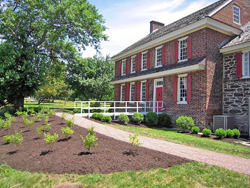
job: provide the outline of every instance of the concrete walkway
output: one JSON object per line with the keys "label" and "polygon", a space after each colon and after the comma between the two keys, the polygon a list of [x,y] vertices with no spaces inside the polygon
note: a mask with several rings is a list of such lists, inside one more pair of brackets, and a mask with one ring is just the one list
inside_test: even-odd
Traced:
{"label": "concrete walkway", "polygon": [[[211,165],[216,165],[241,173],[250,175],[250,159],[241,158],[219,153],[214,152],[183,145],[170,142],[158,139],[151,138],[144,136],[139,136],[140,142],[143,142],[143,147],[174,155],[182,157]],[[74,116],[75,120],[75,124],[80,126],[86,128],[93,126],[95,127],[95,131],[102,134],[122,141],[129,142],[129,132],[124,131],[105,125],[88,120],[88,119],[77,116]],[[74,115],[68,115],[67,118],[72,118]],[[57,112],[56,115],[61,116],[61,112]]]}

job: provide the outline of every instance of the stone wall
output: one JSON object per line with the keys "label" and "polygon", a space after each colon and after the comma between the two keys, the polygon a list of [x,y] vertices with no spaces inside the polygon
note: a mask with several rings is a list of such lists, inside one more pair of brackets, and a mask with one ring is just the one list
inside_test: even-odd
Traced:
{"label": "stone wall", "polygon": [[236,75],[236,56],[237,52],[232,54],[228,54],[224,56],[224,74],[223,95],[223,113],[227,115],[233,116],[235,119],[235,126],[240,130],[242,135],[248,135],[248,99],[250,96],[250,78],[237,78]]}

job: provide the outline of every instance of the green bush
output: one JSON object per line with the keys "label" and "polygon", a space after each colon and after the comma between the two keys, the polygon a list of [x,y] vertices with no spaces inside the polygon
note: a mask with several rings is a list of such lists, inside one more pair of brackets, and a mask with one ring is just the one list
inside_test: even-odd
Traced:
{"label": "green bush", "polygon": [[67,114],[63,113],[62,112],[61,119],[64,120],[65,120],[67,116]]}
{"label": "green bush", "polygon": [[213,132],[209,129],[205,128],[205,130],[204,128],[202,132],[204,137],[210,137],[210,136],[212,133]]}
{"label": "green bush", "polygon": [[101,119],[101,121],[111,123],[112,119],[110,116],[103,116]]}
{"label": "green bush", "polygon": [[164,113],[160,114],[158,116],[158,124],[161,126],[169,126],[171,123],[171,119],[169,115]]}
{"label": "green bush", "polygon": [[200,128],[196,126],[194,127],[192,127],[191,132],[194,134],[198,134],[196,133],[200,132]]}
{"label": "green bush", "polygon": [[7,129],[11,128],[12,124],[10,123],[13,123],[9,120],[5,120],[7,121],[4,121],[4,128],[8,128]]}
{"label": "green bush", "polygon": [[57,113],[55,111],[51,109],[52,110],[49,110],[48,114],[52,117]]}
{"label": "green bush", "polygon": [[234,133],[234,138],[236,138],[236,139],[240,137],[240,131],[238,129],[234,129],[232,130]]}
{"label": "green bush", "polygon": [[23,122],[25,126],[30,126],[34,124],[35,120],[33,119],[29,120],[26,118],[22,118]]}
{"label": "green bush", "polygon": [[227,129],[226,132],[226,137],[229,138],[233,138],[234,137],[234,133],[231,129]]}
{"label": "green bush", "polygon": [[226,136],[226,131],[222,128],[218,128],[220,129],[216,129],[215,133],[216,137],[217,135],[219,139],[221,139]]}
{"label": "green bush", "polygon": [[84,140],[84,138],[81,134],[80,137],[82,138],[84,146],[88,149],[89,153],[90,151],[90,149],[98,145],[97,143],[96,143],[98,139],[99,138],[95,137],[94,127],[92,127],[88,129],[88,134]]}
{"label": "green bush", "polygon": [[97,119],[98,114],[97,116],[98,112],[97,114],[96,112],[92,114],[92,118],[95,119]]}
{"label": "green bush", "polygon": [[67,127],[72,128],[74,125],[74,117],[71,119],[66,120],[66,123]]}
{"label": "green bush", "polygon": [[16,130],[15,132],[16,133],[8,136],[7,134],[7,136],[3,136],[5,143],[8,144],[12,143],[16,145],[22,144],[21,143],[23,139],[22,135],[22,131],[21,130],[19,134]]}
{"label": "green bush", "polygon": [[3,137],[5,144],[10,144],[12,141],[12,136],[10,135],[5,135],[7,136],[3,136]]}
{"label": "green bush", "polygon": [[158,117],[156,113],[154,112],[148,112],[146,115],[146,123],[152,126],[153,126],[157,125],[158,121]]}
{"label": "green bush", "polygon": [[129,143],[133,146],[140,146],[143,144],[139,142],[138,134],[134,134],[134,136],[130,134],[129,135],[129,140],[130,138]]}
{"label": "green bush", "polygon": [[194,122],[192,117],[185,116],[181,116],[177,118],[176,122],[177,126],[183,130],[184,131],[189,130],[194,126]]}
{"label": "green bush", "polygon": [[37,112],[36,119],[36,120],[40,122],[42,120],[43,116],[40,112],[38,114]]}
{"label": "green bush", "polygon": [[74,110],[73,108],[73,113],[81,113],[81,109],[77,108],[75,108]]}
{"label": "green bush", "polygon": [[[47,133],[44,133],[44,137],[45,143],[48,145],[52,145],[50,144],[54,142],[55,142],[58,137],[58,134],[54,133],[54,135],[52,135],[49,133],[45,134]],[[52,150],[52,146],[50,148],[50,150]]]}
{"label": "green bush", "polygon": [[47,115],[44,116],[44,121],[47,126],[49,120],[49,116]]}
{"label": "green bush", "polygon": [[93,126],[89,128],[88,129],[88,134],[93,135],[95,136],[96,134],[95,130],[94,132],[94,127]]}
{"label": "green bush", "polygon": [[73,134],[74,132],[75,131],[68,127],[65,128],[61,128],[62,133],[62,135],[63,133],[68,140],[69,136]]}
{"label": "green bush", "polygon": [[129,121],[129,117],[125,114],[120,114],[118,118],[118,120],[124,124],[127,124]]}
{"label": "green bush", "polygon": [[132,116],[133,120],[135,123],[135,124],[139,125],[143,120],[144,119],[144,115],[140,113],[134,112],[134,114]]}
{"label": "green bush", "polygon": [[51,129],[51,123],[43,126],[38,127],[36,130],[37,134],[40,135],[42,131]]}

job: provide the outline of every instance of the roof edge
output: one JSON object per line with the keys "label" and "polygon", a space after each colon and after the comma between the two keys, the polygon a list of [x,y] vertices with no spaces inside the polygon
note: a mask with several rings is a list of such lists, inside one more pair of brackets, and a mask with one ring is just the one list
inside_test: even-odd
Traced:
{"label": "roof edge", "polygon": [[220,53],[227,54],[236,52],[241,51],[248,49],[250,49],[250,41],[249,41],[242,43],[227,47],[223,48],[220,49]]}
{"label": "roof edge", "polygon": [[207,15],[210,17],[217,13],[219,11],[233,1],[234,0],[229,0],[227,1],[226,1],[221,5],[214,10],[209,14]]}

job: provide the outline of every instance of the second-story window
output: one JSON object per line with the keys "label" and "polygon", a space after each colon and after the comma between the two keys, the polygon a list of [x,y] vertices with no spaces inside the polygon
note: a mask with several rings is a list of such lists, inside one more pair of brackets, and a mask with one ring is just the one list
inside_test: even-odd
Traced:
{"label": "second-story window", "polygon": [[239,7],[234,5],[233,8],[233,19],[234,23],[239,24],[240,24],[240,8]]}
{"label": "second-story window", "polygon": [[162,65],[162,46],[158,47],[155,49],[155,67],[158,67]]}
{"label": "second-story window", "polygon": [[131,73],[134,73],[135,71],[135,56],[131,58]]}
{"label": "second-story window", "polygon": [[122,75],[125,75],[126,73],[126,60],[124,60],[123,59],[121,68],[122,70],[121,71]]}
{"label": "second-story window", "polygon": [[180,39],[179,40],[179,50],[178,48],[179,52],[178,54],[179,58],[178,56],[179,61],[183,61],[187,60],[187,37]]}
{"label": "second-story window", "polygon": [[141,65],[142,69],[142,70],[146,70],[147,68],[147,52],[143,52],[145,53],[142,53],[141,58],[142,58],[141,63],[142,61],[142,67]]}

